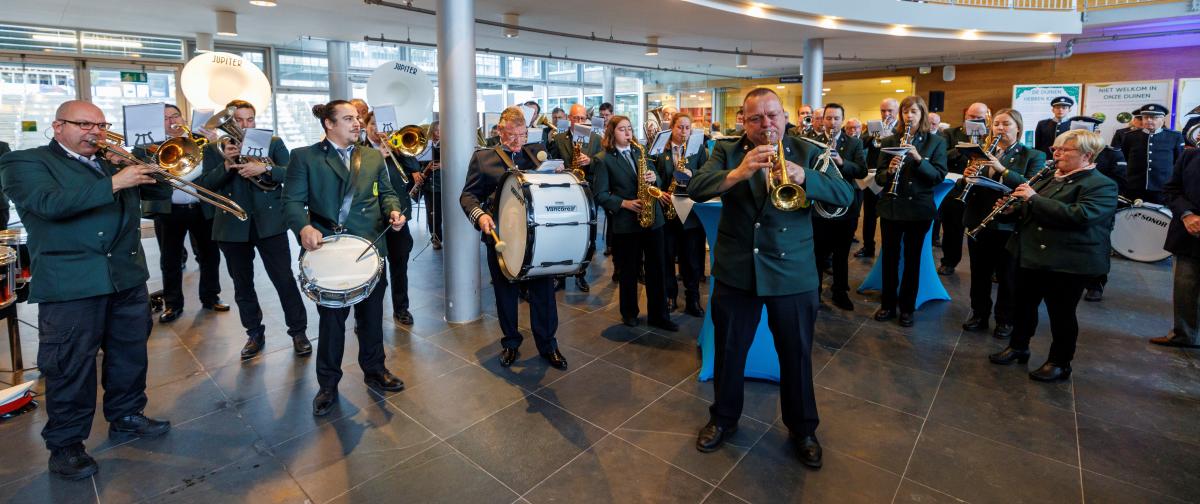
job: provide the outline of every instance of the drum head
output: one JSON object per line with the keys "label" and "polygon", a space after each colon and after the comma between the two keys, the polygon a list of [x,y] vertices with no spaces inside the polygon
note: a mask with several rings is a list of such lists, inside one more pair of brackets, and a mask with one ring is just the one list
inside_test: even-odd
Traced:
{"label": "drum head", "polygon": [[497,233],[505,243],[505,251],[496,253],[503,259],[502,266],[503,271],[509,279],[515,279],[519,277],[525,260],[529,229],[528,204],[524,190],[522,186],[523,176],[515,172],[507,172],[502,177],[497,219]]}
{"label": "drum head", "polygon": [[323,290],[332,291],[346,291],[367,284],[374,276],[379,269],[381,260],[373,246],[358,262],[354,259],[370,244],[366,239],[352,235],[338,235],[324,239],[322,247],[314,251],[306,251],[301,259],[301,275],[310,283]]}
{"label": "drum head", "polygon": [[1157,262],[1172,255],[1163,249],[1172,215],[1168,209],[1157,205],[1145,205],[1121,209],[1116,212],[1111,237],[1111,246],[1116,253],[1129,259],[1142,262]]}

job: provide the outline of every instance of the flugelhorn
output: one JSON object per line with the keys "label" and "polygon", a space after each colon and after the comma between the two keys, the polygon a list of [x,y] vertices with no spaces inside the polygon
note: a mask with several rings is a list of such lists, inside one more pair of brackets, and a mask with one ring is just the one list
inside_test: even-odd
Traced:
{"label": "flugelhorn", "polygon": [[[808,206],[805,190],[791,181],[786,168],[786,161],[784,157],[783,136],[773,142],[776,148],[771,161],[772,167],[766,178],[767,189],[772,203],[776,208],[782,211],[794,211]],[[769,140],[773,140],[777,133],[773,130],[768,130],[767,135]],[[774,182],[776,170],[779,174],[779,183]]]}

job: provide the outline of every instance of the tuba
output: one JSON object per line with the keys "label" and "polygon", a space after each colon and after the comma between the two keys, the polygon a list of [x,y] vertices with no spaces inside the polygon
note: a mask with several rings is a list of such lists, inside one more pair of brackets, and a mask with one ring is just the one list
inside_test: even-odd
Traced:
{"label": "tuba", "polygon": [[[389,147],[384,154],[391,158],[393,151],[409,157],[419,157],[432,147],[429,127],[419,126],[426,121],[432,113],[433,85],[425,72],[415,65],[404,62],[389,61],[377,67],[372,73],[367,82],[367,100],[377,108],[389,106],[393,107],[396,120],[402,126],[395,130],[391,124],[378,124],[380,133],[384,134]],[[407,184],[410,179],[398,162],[393,157],[393,161],[402,180]],[[421,187],[417,185],[412,189],[419,193]]]}
{"label": "tuba", "polygon": [[[808,206],[806,194],[803,188],[791,181],[786,169],[782,136],[778,140],[773,138],[779,134],[773,130],[768,130],[767,134],[769,141],[773,140],[776,150],[772,157],[772,168],[766,179],[767,190],[772,204],[780,211],[794,211]],[[780,179],[779,183],[773,182],[777,171]]]}

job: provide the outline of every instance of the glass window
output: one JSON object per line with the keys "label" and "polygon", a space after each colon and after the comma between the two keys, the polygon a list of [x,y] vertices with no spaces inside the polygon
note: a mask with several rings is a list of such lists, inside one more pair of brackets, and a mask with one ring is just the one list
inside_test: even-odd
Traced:
{"label": "glass window", "polygon": [[[0,63],[0,140],[9,143],[11,149],[16,150],[36,147],[47,143],[47,136],[59,105],[76,97],[75,78],[73,68],[68,66]],[[23,124],[23,121],[33,121],[32,125]]]}
{"label": "glass window", "polygon": [[265,62],[265,51],[261,50],[243,48],[217,45],[215,48],[216,51],[225,52],[238,55],[252,63],[265,73],[268,71]]}
{"label": "glass window", "polygon": [[328,59],[323,55],[295,53],[280,53],[278,57],[278,74],[277,85],[283,87],[293,87],[319,89],[328,89]]}
{"label": "glass window", "polygon": [[542,61],[537,59],[507,56],[508,78],[525,79],[542,79]]}
{"label": "glass window", "polygon": [[501,77],[501,63],[500,56],[492,54],[476,54],[476,74],[480,77]]}
{"label": "glass window", "polygon": [[184,60],[184,40],[177,38],[170,38],[136,35],[128,35],[83,31],[81,34],[82,52],[86,54],[108,56],[178,60]]}
{"label": "glass window", "polygon": [[373,69],[387,62],[402,60],[403,48],[396,46],[386,46],[374,43],[362,42],[354,42],[349,44],[350,54],[350,66],[356,68],[362,68]]}
{"label": "glass window", "polygon": [[592,94],[599,90],[588,89],[584,99],[584,106],[592,109],[593,113],[598,113],[599,106],[603,101],[603,94]]}
{"label": "glass window", "polygon": [[614,108],[614,113],[630,117],[633,124],[638,125],[635,130],[640,138],[643,134],[643,108],[641,103],[642,89],[642,79],[634,77],[616,76],[616,90]]}
{"label": "glass window", "polygon": [[506,102],[509,105],[518,105],[531,100],[538,101],[540,106],[541,99],[544,92],[545,86],[534,84],[529,85],[521,84],[510,84],[508,87],[508,96]]}
{"label": "glass window", "polygon": [[284,93],[275,94],[275,105],[278,112],[278,129],[275,133],[291,148],[309,145],[318,141],[325,135],[322,125],[312,115],[311,109],[314,104],[329,102],[329,95],[325,93]]}
{"label": "glass window", "polygon": [[546,66],[547,77],[551,80],[577,82],[579,79],[579,65],[575,63],[560,61],[547,61]]}
{"label": "glass window", "polygon": [[156,103],[178,104],[176,96],[175,71],[143,71],[146,75],[146,82],[124,82],[121,77],[122,69],[90,69],[92,102],[103,111],[108,122],[113,124],[112,130],[123,134],[123,107],[129,105]]}
{"label": "glass window", "polygon": [[578,86],[573,87],[569,86],[549,86],[547,89],[547,102],[543,108],[547,113],[557,107],[561,107],[564,111],[568,111],[570,106],[580,101],[581,97],[581,90]]}
{"label": "glass window", "polygon": [[437,51],[435,48],[409,47],[409,61],[426,72],[432,74],[437,72]]}
{"label": "glass window", "polygon": [[19,51],[32,51],[50,53],[68,53],[73,54],[77,52],[78,37],[76,31],[59,29],[0,24],[0,50]]}
{"label": "glass window", "polygon": [[603,84],[604,76],[604,66],[590,65],[583,68],[583,72],[584,76],[583,81],[587,83],[596,83]]}
{"label": "glass window", "polygon": [[505,98],[502,84],[494,83],[477,83],[477,111],[482,113],[489,112],[499,113],[506,107]]}

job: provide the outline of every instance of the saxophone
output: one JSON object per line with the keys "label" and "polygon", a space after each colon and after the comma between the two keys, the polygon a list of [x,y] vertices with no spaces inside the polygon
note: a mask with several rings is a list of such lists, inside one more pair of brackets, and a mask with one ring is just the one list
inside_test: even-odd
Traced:
{"label": "saxophone", "polygon": [[632,140],[631,146],[639,151],[639,158],[637,164],[637,175],[636,173],[638,187],[637,194],[637,199],[643,204],[638,216],[640,227],[649,229],[654,223],[656,203],[661,197],[663,193],[660,189],[645,181],[644,175],[648,168],[646,160],[644,147],[635,140]]}
{"label": "saxophone", "polygon": [[569,171],[576,177],[579,182],[584,182],[586,174],[583,169],[578,165],[576,160],[581,150],[583,144],[582,140],[572,142],[573,144],[572,155],[569,161],[568,166]]}

